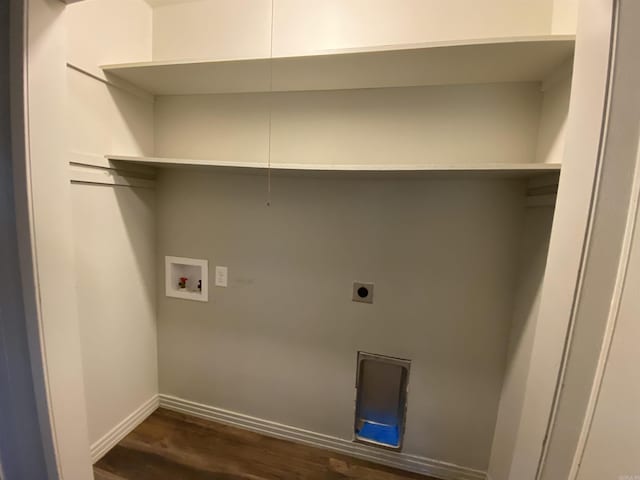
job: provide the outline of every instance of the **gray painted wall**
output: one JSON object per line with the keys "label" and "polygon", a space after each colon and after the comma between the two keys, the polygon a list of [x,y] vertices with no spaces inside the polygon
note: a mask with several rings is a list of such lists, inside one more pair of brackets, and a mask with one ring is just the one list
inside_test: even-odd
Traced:
{"label": "gray painted wall", "polygon": [[[265,207],[266,179],[262,176],[183,170],[165,170],[158,179],[158,269],[163,272],[165,254],[208,259],[211,283],[216,265],[229,266],[229,288],[210,287],[210,302],[202,303],[164,297],[164,281],[158,281],[158,308],[160,392],[345,439],[352,438],[356,354],[359,350],[412,359],[404,451],[479,469],[487,468],[507,355],[524,215],[524,181],[504,179],[361,179],[353,178],[273,177],[273,206]],[[374,305],[351,302],[351,284],[354,280],[375,282]]]}

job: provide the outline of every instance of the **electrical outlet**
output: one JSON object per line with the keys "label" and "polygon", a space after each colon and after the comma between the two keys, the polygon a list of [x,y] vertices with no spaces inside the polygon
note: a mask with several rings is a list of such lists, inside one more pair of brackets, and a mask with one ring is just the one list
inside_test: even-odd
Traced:
{"label": "electrical outlet", "polygon": [[373,303],[374,284],[370,283],[354,282],[353,284],[352,301],[356,302],[367,303]]}
{"label": "electrical outlet", "polygon": [[225,266],[216,266],[215,271],[215,285],[221,287],[227,287],[228,281],[228,268]]}

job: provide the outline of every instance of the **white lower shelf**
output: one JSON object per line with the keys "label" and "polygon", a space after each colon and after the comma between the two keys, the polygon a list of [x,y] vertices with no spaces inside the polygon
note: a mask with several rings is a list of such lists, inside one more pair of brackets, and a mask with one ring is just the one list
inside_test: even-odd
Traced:
{"label": "white lower shelf", "polygon": [[[526,177],[538,174],[557,173],[561,170],[561,164],[551,163],[467,163],[445,164],[392,164],[382,165],[360,164],[308,164],[272,163],[270,168],[274,172],[298,172],[319,173],[323,172],[344,173],[353,173],[381,175],[386,174],[404,174],[408,175],[423,174],[483,174],[495,176],[515,176]],[[130,162],[164,168],[194,167],[254,171],[263,171],[269,168],[268,164],[264,162],[239,162],[195,159],[152,157],[112,155],[106,155],[107,159],[118,162]]]}

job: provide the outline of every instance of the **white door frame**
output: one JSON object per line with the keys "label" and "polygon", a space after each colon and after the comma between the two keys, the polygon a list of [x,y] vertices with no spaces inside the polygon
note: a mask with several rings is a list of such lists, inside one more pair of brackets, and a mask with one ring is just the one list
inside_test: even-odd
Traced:
{"label": "white door frame", "polygon": [[[509,479],[575,480],[588,437],[608,356],[624,281],[640,186],[636,169],[640,108],[637,46],[640,42],[637,26],[640,22],[640,5],[631,0],[583,0],[580,6],[578,37],[567,141],[557,207],[531,367],[514,458]],[[571,239],[569,227],[585,237],[581,250],[576,249],[578,243]],[[570,277],[575,275],[574,290],[569,292]]]}
{"label": "white door frame", "polygon": [[619,0],[615,5],[612,37],[613,49],[609,86],[610,90],[606,121],[603,127],[601,154],[602,158],[593,210],[590,247],[585,258],[582,295],[576,298],[576,322],[567,349],[566,366],[558,392],[557,408],[553,426],[549,433],[548,450],[541,478],[547,479],[564,478],[575,479],[587,440],[605,371],[626,278],[626,271],[635,224],[640,180],[638,169],[638,148],[640,132],[640,63],[636,49],[640,42],[640,4],[632,0]]}
{"label": "white door frame", "polygon": [[42,363],[38,354],[34,361],[33,352],[40,352],[38,335],[30,335],[26,319],[21,279],[22,273],[18,250],[19,243],[13,175],[19,148],[12,148],[11,130],[21,123],[23,108],[17,85],[21,83],[23,5],[19,2],[1,2],[0,7],[0,84],[0,203],[0,261],[2,273],[0,280],[0,461],[0,479],[6,475],[10,478],[56,478],[55,458],[46,403],[41,401],[42,397],[37,390],[42,384]]}
{"label": "white door frame", "polygon": [[41,424],[50,427],[49,434],[43,431],[42,440],[49,454],[48,477],[52,479],[85,480],[93,478],[90,455],[74,274],[70,192],[66,139],[67,133],[67,94],[65,5],[57,0],[12,0],[12,76],[11,81],[13,108],[12,129],[14,185],[20,266],[35,392]]}

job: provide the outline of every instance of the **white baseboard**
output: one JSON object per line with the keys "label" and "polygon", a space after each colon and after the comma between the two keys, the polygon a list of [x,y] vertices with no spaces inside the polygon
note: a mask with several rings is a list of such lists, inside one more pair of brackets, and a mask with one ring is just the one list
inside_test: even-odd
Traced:
{"label": "white baseboard", "polygon": [[105,454],[148,417],[152,413],[159,407],[159,396],[156,394],[142,404],[133,412],[97,441],[90,447],[92,462],[95,463],[102,458]]}
{"label": "white baseboard", "polygon": [[486,480],[486,472],[424,457],[379,449],[350,441],[297,428],[225,410],[160,393],[160,407],[214,421],[235,426],[270,436],[316,447],[327,449],[358,458],[408,471],[432,476],[447,480]]}

